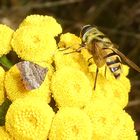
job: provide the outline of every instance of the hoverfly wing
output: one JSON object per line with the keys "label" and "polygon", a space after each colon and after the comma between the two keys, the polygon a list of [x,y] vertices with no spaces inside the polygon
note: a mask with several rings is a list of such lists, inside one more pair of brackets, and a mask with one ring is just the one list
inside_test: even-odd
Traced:
{"label": "hoverfly wing", "polygon": [[92,49],[92,53],[94,61],[98,68],[102,67],[105,63],[105,58],[103,57],[107,55],[105,50],[102,49],[102,43],[98,42],[97,41],[94,45],[94,47]]}
{"label": "hoverfly wing", "polygon": [[138,66],[133,62],[125,56],[125,55],[115,48],[109,48],[111,49],[123,59],[121,60],[123,60],[130,66],[137,71],[140,72],[140,67]]}

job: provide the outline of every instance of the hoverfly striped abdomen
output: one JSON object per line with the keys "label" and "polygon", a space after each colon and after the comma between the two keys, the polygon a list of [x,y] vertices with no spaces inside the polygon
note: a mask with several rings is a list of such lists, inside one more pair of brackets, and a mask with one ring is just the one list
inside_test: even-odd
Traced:
{"label": "hoverfly striped abdomen", "polygon": [[113,74],[116,79],[118,79],[120,76],[122,71],[121,64],[121,59],[114,51],[109,49],[110,48],[106,48],[105,50],[107,54],[104,58],[106,59],[106,64],[110,70]]}

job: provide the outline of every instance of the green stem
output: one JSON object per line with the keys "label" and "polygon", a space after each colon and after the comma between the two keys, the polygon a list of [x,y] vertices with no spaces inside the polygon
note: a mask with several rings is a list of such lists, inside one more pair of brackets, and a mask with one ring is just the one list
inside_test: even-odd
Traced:
{"label": "green stem", "polygon": [[12,63],[5,55],[1,57],[0,58],[0,63],[5,67],[9,69],[10,69],[13,64]]}

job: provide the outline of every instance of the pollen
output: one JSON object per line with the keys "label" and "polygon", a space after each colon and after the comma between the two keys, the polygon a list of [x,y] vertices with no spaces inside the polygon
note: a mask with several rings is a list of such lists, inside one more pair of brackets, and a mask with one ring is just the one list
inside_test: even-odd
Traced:
{"label": "pollen", "polygon": [[65,67],[57,71],[56,72],[52,78],[51,87],[52,92],[53,96],[56,101],[59,107],[60,106],[69,106],[78,107],[82,107],[91,99],[92,93],[92,88],[89,80],[85,74],[81,71],[77,69],[69,67]]}
{"label": "pollen", "polygon": [[13,140],[13,139],[5,129],[5,127],[0,126],[0,139],[3,140]]}
{"label": "pollen", "polygon": [[4,101],[5,95],[4,88],[4,84],[5,72],[3,68],[1,66],[0,69],[0,106]]}
{"label": "pollen", "polygon": [[18,140],[18,139],[27,140],[36,140],[36,138],[40,140],[44,140],[47,139],[48,135],[51,125],[52,120],[54,115],[54,113],[52,109],[46,102],[42,97],[42,99],[40,98],[28,96],[29,97],[21,98],[20,98],[14,101],[9,108],[7,113],[6,116],[6,129],[10,134],[13,137]]}
{"label": "pollen", "polygon": [[11,50],[11,46],[10,41],[11,43],[12,36],[14,32],[14,30],[13,30],[9,27],[5,25],[0,24],[0,57],[10,52]]}
{"label": "pollen", "polygon": [[58,111],[53,120],[52,125],[49,136],[49,140],[82,140],[91,140],[92,136],[92,126],[91,121],[86,113],[78,108],[70,107],[65,107],[63,108],[62,108]]}
{"label": "pollen", "polygon": [[14,34],[11,42],[13,50],[17,53],[18,57],[23,58],[21,59],[31,61],[33,62],[37,62],[35,61],[41,62],[45,61],[46,62],[51,63],[51,62],[53,55],[54,54],[57,47],[56,46],[56,42],[54,38],[41,27],[36,26],[25,26],[16,30],[16,32]]}
{"label": "pollen", "polygon": [[122,110],[120,106],[115,103],[105,99],[102,99],[98,100],[94,100],[94,101],[89,103],[84,109],[84,110],[89,116],[92,122],[93,132],[93,139],[98,140],[125,140],[123,139],[130,140],[137,140],[137,138],[136,133],[134,129],[134,125],[133,121],[129,115],[124,111]]}
{"label": "pollen", "polygon": [[50,16],[36,15],[32,15],[28,16],[24,19],[20,25],[20,27],[28,26],[30,27],[34,27],[32,26],[37,27],[43,27],[42,31],[43,30],[45,30],[45,32],[52,35],[52,36],[56,36],[62,32],[62,29],[60,24],[58,23],[57,23],[56,19]]}

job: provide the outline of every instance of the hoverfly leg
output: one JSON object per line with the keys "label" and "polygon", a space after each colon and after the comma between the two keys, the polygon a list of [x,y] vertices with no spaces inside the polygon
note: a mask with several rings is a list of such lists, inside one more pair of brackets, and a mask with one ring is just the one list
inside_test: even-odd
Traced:
{"label": "hoverfly leg", "polygon": [[94,91],[96,88],[97,78],[99,70],[99,68],[97,66],[96,72],[94,84]]}
{"label": "hoverfly leg", "polygon": [[64,53],[64,55],[67,54],[76,53],[74,52],[80,53],[82,48],[84,47],[83,46],[79,47],[79,48],[75,50],[70,52]]}
{"label": "hoverfly leg", "polygon": [[106,79],[106,76],[107,66],[105,66],[105,68],[104,75]]}
{"label": "hoverfly leg", "polygon": [[78,52],[79,53],[81,51],[73,50],[75,51],[67,52],[68,53],[63,53],[64,55],[73,53]]}
{"label": "hoverfly leg", "polygon": [[67,47],[63,49],[59,49],[59,51],[64,51],[70,48],[71,47]]}
{"label": "hoverfly leg", "polygon": [[87,65],[89,66],[93,64],[89,61],[94,57],[89,57],[91,58],[87,58],[89,59],[87,60],[89,64]]}

